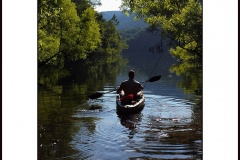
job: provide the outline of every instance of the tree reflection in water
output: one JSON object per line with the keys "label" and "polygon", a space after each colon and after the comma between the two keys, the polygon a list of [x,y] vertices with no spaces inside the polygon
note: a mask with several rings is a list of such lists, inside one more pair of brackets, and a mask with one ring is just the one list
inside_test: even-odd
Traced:
{"label": "tree reflection in water", "polygon": [[[77,154],[77,157],[85,157],[84,153],[80,153],[69,144],[72,142],[72,135],[76,134],[84,128],[81,124],[88,124],[87,129],[90,135],[94,133],[96,118],[81,118],[74,115],[79,109],[84,110],[91,108],[86,102],[89,94],[102,89],[106,83],[110,81],[113,85],[120,70],[126,65],[127,61],[119,56],[110,57],[95,57],[90,60],[73,62],[65,64],[65,66],[61,65],[55,66],[49,64],[38,69],[38,159],[53,159]],[[86,104],[80,106],[78,104]]]}

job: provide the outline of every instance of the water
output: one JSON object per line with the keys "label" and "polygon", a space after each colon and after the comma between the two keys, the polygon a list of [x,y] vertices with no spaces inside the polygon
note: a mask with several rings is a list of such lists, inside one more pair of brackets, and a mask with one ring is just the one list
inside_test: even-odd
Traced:
{"label": "water", "polygon": [[[175,159],[202,159],[202,111],[201,107],[196,107],[200,98],[192,94],[185,94],[181,88],[176,85],[182,78],[167,73],[158,82],[147,83],[143,91],[145,95],[145,106],[142,112],[129,116],[120,116],[116,114],[116,92],[104,94],[101,98],[94,100],[89,100],[83,96],[83,97],[68,96],[59,95],[39,86],[39,112],[38,131],[39,135],[38,142],[38,146],[39,159],[71,159],[108,160],[117,159],[122,160]],[[148,79],[149,73],[148,68],[138,70],[136,65],[128,65],[126,68],[120,71],[116,78],[116,81],[113,85],[112,80],[105,81],[102,92],[106,92],[113,89],[121,83],[121,81],[127,78],[127,71],[130,69],[135,69],[136,77],[140,82]],[[154,74],[161,74],[161,69],[157,69]],[[73,83],[60,88],[71,88]],[[55,90],[60,90],[58,86]]]}
{"label": "water", "polygon": [[[95,122],[95,131],[93,135],[87,128],[82,132],[75,134],[72,143],[73,147],[84,152],[92,159],[125,159],[137,157],[168,158],[196,158],[197,154],[196,153],[201,151],[201,141],[197,141],[202,137],[196,135],[200,132],[190,126],[193,120],[192,119],[192,107],[185,101],[163,96],[154,96],[146,94],[146,106],[142,112],[129,117],[119,117],[116,115],[115,102],[109,100],[115,98],[111,96],[105,96],[99,104],[104,104],[105,108],[100,112],[90,112],[86,111],[82,114],[80,110],[74,115],[80,118],[93,117],[99,118]],[[200,138],[193,141],[187,137],[191,135]],[[81,127],[87,124],[80,123]],[[89,103],[95,103],[94,101]]]}

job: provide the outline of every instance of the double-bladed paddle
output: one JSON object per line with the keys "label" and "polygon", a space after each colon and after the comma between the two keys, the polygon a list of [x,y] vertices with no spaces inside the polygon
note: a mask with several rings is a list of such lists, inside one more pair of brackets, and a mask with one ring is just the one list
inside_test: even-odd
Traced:
{"label": "double-bladed paddle", "polygon": [[157,76],[155,76],[148,79],[148,80],[141,82],[144,83],[149,82],[153,82],[158,81],[161,77],[161,75]]}
{"label": "double-bladed paddle", "polygon": [[[116,91],[117,89],[118,88],[115,89],[104,93],[100,92],[97,92],[93,94],[88,96],[90,99],[96,99],[102,97],[104,94]],[[157,76],[155,76],[150,78],[147,80],[141,83],[153,82],[158,81],[161,77],[161,75]]]}

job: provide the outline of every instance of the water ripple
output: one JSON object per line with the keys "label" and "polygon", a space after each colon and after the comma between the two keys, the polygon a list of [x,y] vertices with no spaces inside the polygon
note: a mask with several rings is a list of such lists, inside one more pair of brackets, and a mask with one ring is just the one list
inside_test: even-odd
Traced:
{"label": "water ripple", "polygon": [[[106,94],[101,99],[87,104],[90,105],[99,105],[103,106],[103,111],[98,113],[87,110],[78,110],[74,116],[81,118],[94,117],[94,119],[89,126],[89,119],[81,120],[79,132],[75,135],[71,144],[81,153],[81,157],[88,157],[87,159],[143,159],[197,159],[201,158],[202,148],[201,150],[202,144],[201,135],[197,129],[192,126],[193,117],[192,104],[186,100],[168,96],[153,95],[147,94],[146,97],[145,109],[140,113],[128,117],[122,116],[118,116],[116,113],[115,94]],[[197,141],[193,140],[198,137]]]}

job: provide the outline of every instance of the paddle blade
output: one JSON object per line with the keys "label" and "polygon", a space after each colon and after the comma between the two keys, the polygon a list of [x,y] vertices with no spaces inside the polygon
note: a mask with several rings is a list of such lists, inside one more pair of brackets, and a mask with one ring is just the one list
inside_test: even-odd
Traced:
{"label": "paddle blade", "polygon": [[158,81],[161,77],[161,75],[157,76],[152,77],[145,82],[153,82]]}
{"label": "paddle blade", "polygon": [[104,93],[101,93],[97,92],[93,94],[88,96],[90,99],[96,99],[102,97]]}

